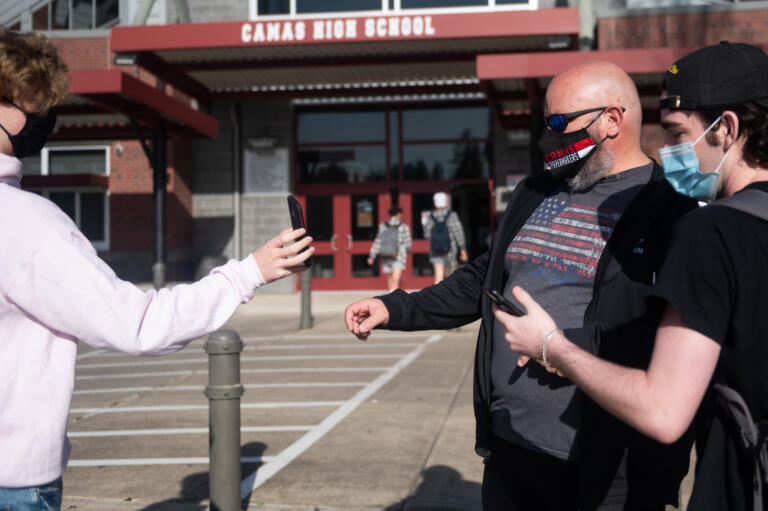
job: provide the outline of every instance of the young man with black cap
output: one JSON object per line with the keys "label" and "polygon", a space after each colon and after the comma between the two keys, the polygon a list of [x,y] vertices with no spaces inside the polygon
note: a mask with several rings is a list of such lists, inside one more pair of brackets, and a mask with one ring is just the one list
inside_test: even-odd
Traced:
{"label": "young man with black cap", "polygon": [[570,378],[607,410],[644,433],[663,442],[672,442],[686,430],[698,411],[697,442],[698,459],[694,489],[688,509],[763,509],[768,500],[761,492],[767,473],[766,419],[768,415],[768,302],[765,298],[768,287],[768,55],[749,45],[724,42],[692,52],[671,66],[665,74],[660,116],[668,144],[660,153],[667,180],[681,193],[711,204],[681,218],[652,295],[666,307],[648,370],[630,369],[601,360],[572,344],[551,318],[524,290],[517,288],[514,294],[528,310],[526,318],[516,319],[497,310],[496,315],[507,330],[505,337],[514,351],[538,357]]}

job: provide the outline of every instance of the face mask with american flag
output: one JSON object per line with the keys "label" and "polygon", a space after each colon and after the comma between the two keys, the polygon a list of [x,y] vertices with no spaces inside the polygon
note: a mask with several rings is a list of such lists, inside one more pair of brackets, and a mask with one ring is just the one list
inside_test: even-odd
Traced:
{"label": "face mask with american flag", "polygon": [[538,144],[544,156],[545,168],[557,179],[566,179],[575,176],[586,161],[588,157],[592,155],[597,145],[588,132],[586,128],[566,133],[558,133],[546,128]]}

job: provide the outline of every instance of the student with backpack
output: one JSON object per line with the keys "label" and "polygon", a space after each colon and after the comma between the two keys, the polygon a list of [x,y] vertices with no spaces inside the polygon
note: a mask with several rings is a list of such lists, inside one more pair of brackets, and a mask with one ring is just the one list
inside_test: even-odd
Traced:
{"label": "student with backpack", "polygon": [[377,256],[379,256],[383,273],[387,275],[387,290],[391,291],[400,287],[403,272],[406,267],[407,255],[412,245],[412,238],[409,226],[402,221],[402,209],[398,206],[394,206],[389,209],[389,220],[380,224],[379,228],[368,258],[367,263],[372,266]]}
{"label": "student with backpack", "polygon": [[593,356],[577,346],[579,336],[564,335],[549,315],[519,287],[513,292],[528,314],[518,319],[496,310],[495,314],[506,330],[504,337],[514,351],[540,360],[581,387],[598,404],[638,430],[662,442],[673,442],[686,431],[695,417],[697,461],[693,491],[687,510],[759,510],[768,507],[764,486],[768,480],[768,335],[768,265],[768,55],[755,46],[722,42],[686,55],[666,70],[661,105],[661,125],[666,129],[666,146],[659,151],[666,179],[679,193],[710,204],[688,213],[675,226],[671,244],[648,299],[666,308],[656,336],[649,366],[624,367]]}
{"label": "student with backpack", "polygon": [[424,237],[431,240],[430,253],[430,261],[433,265],[434,283],[440,283],[450,272],[446,268],[451,269],[458,255],[460,262],[468,262],[463,228],[457,214],[448,209],[448,196],[443,192],[438,192],[433,195],[433,202],[435,207],[424,220]]}

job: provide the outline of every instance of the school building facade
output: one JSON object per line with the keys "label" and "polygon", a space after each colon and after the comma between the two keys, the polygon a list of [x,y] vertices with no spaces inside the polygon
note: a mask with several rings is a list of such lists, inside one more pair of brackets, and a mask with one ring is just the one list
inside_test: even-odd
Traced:
{"label": "school building facade", "polygon": [[[483,254],[514,183],[542,167],[536,143],[543,128],[543,97],[548,82],[555,73],[583,60],[608,59],[626,68],[638,85],[644,108],[643,145],[651,156],[661,144],[657,102],[663,70],[694,47],[729,40],[768,46],[768,1],[686,2],[659,0],[360,0],[24,0],[0,5],[0,24],[12,30],[41,30],[55,42],[70,68],[71,95],[59,109],[58,129],[40,156],[25,160],[23,186],[50,198],[72,217],[118,274],[133,281],[153,281],[159,259],[164,281],[192,280],[227,258],[243,257],[289,225],[286,196],[293,193],[301,201],[317,250],[312,271],[314,290],[384,290],[384,276],[365,262],[377,228],[392,204],[400,205],[415,237],[403,284],[408,290],[430,285],[429,242],[422,237],[421,218],[436,191],[448,192],[464,226],[471,258]],[[281,281],[273,290],[294,292],[299,279]]]}

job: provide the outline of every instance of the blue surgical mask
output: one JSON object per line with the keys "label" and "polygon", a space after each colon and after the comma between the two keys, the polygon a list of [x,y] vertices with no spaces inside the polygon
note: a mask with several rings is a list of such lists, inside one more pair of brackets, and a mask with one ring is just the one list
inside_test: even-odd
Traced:
{"label": "blue surgical mask", "polygon": [[659,152],[664,173],[667,180],[678,193],[701,201],[710,202],[716,197],[720,175],[719,171],[733,146],[728,149],[713,172],[703,173],[699,171],[699,162],[693,148],[720,120],[719,116],[693,143],[689,142],[659,149]]}

